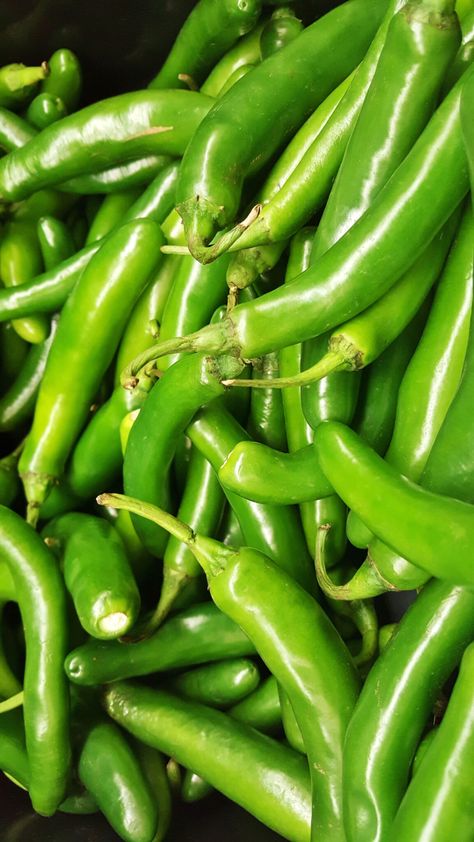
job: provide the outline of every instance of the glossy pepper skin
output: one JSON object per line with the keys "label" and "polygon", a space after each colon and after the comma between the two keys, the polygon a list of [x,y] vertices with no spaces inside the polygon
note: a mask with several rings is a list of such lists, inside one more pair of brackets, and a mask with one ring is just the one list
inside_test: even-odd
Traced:
{"label": "glossy pepper skin", "polygon": [[0,147],[7,152],[20,148],[33,138],[38,133],[24,119],[5,108],[0,107]]}
{"label": "glossy pepper skin", "polygon": [[88,106],[45,129],[26,146],[11,153],[0,162],[0,194],[3,199],[16,200],[27,197],[40,188],[59,184],[70,178],[95,171],[151,153],[174,155],[182,155],[197,126],[214,102],[203,95],[189,91],[141,91],[119,95]]}
{"label": "glossy pepper skin", "polygon": [[66,677],[63,670],[63,663],[67,648],[67,624],[65,587],[57,565],[41,539],[28,524],[12,511],[2,506],[0,510],[0,537],[3,557],[11,572],[22,617],[26,643],[26,663],[24,681],[24,709],[26,740],[30,769],[29,792],[34,809],[42,815],[52,815],[65,796],[71,759],[69,736],[69,697]]}
{"label": "glossy pepper skin", "polygon": [[301,20],[298,19],[292,10],[287,7],[275,11],[264,26],[260,38],[260,47],[262,60],[277,52],[296,38],[302,31],[304,27]]}
{"label": "glossy pepper skin", "polygon": [[79,61],[76,55],[70,50],[66,48],[62,48],[55,51],[49,59],[48,64],[49,74],[43,81],[41,85],[41,92],[60,98],[69,112],[75,111],[80,98],[82,86],[82,73]]}
{"label": "glossy pepper skin", "polygon": [[321,608],[289,575],[262,553],[247,547],[240,550],[231,549],[214,540],[197,535],[188,527],[163,511],[120,495],[105,495],[98,500],[105,503],[114,500],[115,504],[154,519],[187,542],[206,573],[213,601],[245,630],[256,647],[259,654],[288,695],[298,723],[309,759],[313,799],[312,838],[344,838],[342,826],[342,745],[347,725],[359,692],[359,681],[351,658],[338,634]]}
{"label": "glossy pepper skin", "polygon": [[471,186],[474,182],[474,133],[471,120],[472,112],[470,104],[472,100],[474,88],[474,77],[467,76],[463,85],[461,112],[462,129],[465,148],[470,170]]}
{"label": "glossy pepper skin", "polygon": [[115,227],[121,223],[124,217],[140,195],[140,190],[134,189],[126,190],[110,195],[104,197],[101,204],[90,225],[85,242],[86,246],[100,240],[111,232]]}
{"label": "glossy pepper skin", "polygon": [[258,687],[242,701],[230,708],[229,713],[234,718],[255,728],[263,733],[273,733],[281,730],[281,713],[277,682],[274,676],[270,675],[260,683]]}
{"label": "glossy pepper skin", "polygon": [[255,648],[241,629],[210,602],[195,605],[169,620],[151,637],[134,644],[126,645],[115,641],[105,642],[91,640],[69,653],[65,665],[66,676],[74,683],[90,686],[171,669],[175,669],[227,658],[255,655]]}
{"label": "glossy pepper skin", "polygon": [[472,692],[474,677],[474,645],[470,644],[463,655],[458,676],[444,716],[440,725],[435,732],[417,770],[416,777],[410,785],[403,799],[393,825],[390,838],[394,840],[402,838],[410,842],[421,839],[431,842],[438,842],[449,837],[455,828],[456,838],[463,842],[471,840],[474,824],[474,815],[470,790],[470,783],[474,769],[474,708]]}
{"label": "glossy pepper skin", "polygon": [[348,729],[344,751],[344,821],[349,842],[371,839],[375,842],[389,837],[391,826],[405,791],[411,763],[428,718],[442,686],[461,658],[464,649],[474,637],[474,597],[472,591],[452,586],[440,581],[431,581],[423,590],[401,621],[393,637],[370,672],[361,694]]}
{"label": "glossy pepper skin", "polygon": [[106,168],[100,172],[87,174],[70,179],[58,185],[58,189],[73,193],[89,195],[114,193],[119,191],[148,185],[164,167],[168,166],[173,161],[168,155],[150,154],[128,162]]}
{"label": "glossy pepper skin", "polygon": [[429,492],[405,478],[360,440],[352,430],[336,422],[327,422],[319,428],[315,438],[316,451],[322,468],[328,479],[345,502],[381,540],[402,556],[411,560],[413,564],[434,576],[462,585],[473,586],[474,573],[470,562],[474,537],[474,507],[458,500]]}
{"label": "glossy pepper skin", "polygon": [[174,757],[182,764],[193,769],[211,784],[266,824],[294,842],[309,842],[311,809],[306,760],[285,746],[220,712],[199,704],[183,700],[171,694],[124,682],[113,685],[105,691],[103,703],[107,712],[115,721],[142,741]]}
{"label": "glossy pepper skin", "polygon": [[[305,30],[295,40],[260,64],[225,95],[214,107],[195,135],[183,159],[178,190],[178,210],[183,218],[189,247],[196,258],[206,260],[205,246],[216,232],[233,220],[238,209],[244,178],[262,167],[289,135],[297,129],[310,113],[354,68],[363,56],[374,33],[385,4],[359,1],[339,7]],[[222,170],[231,175],[224,183],[220,176]],[[271,95],[276,86],[279,92],[278,97]],[[313,56],[317,53],[318,61],[316,69]]]}
{"label": "glossy pepper skin", "polygon": [[39,130],[43,129],[66,116],[67,112],[65,105],[61,99],[46,93],[40,93],[33,99],[28,108],[26,114],[28,120],[33,126]]}
{"label": "glossy pepper skin", "polygon": [[137,220],[121,227],[103,245],[84,273],[62,312],[55,339],[49,355],[44,377],[40,388],[32,427],[20,466],[31,514],[34,519],[52,484],[63,472],[66,460],[80,432],[103,376],[112,359],[130,310],[160,258],[160,247],[163,241],[159,227],[150,220]]}
{"label": "glossy pepper skin", "polygon": [[147,86],[153,89],[161,89],[186,87],[189,78],[197,88],[212,67],[234,45],[238,38],[249,32],[258,21],[262,4],[261,0],[251,0],[243,3],[239,0],[199,0],[185,21],[168,55],[159,72]]}
{"label": "glossy pepper skin", "polygon": [[227,51],[211,71],[199,90],[204,94],[213,97],[219,96],[225,86],[226,86],[233,75],[238,72],[241,67],[256,64],[261,60],[260,40],[263,24],[259,24],[252,29],[249,33],[238,40],[234,47]]}
{"label": "glossy pepper skin", "polygon": [[225,709],[239,702],[256,689],[260,680],[259,670],[252,660],[242,658],[240,659],[231,659],[197,667],[190,671],[181,674],[171,679],[167,683],[168,689],[186,698],[221,709]]}
{"label": "glossy pepper skin", "polygon": [[[16,287],[34,278],[42,269],[42,258],[35,226],[27,221],[18,221],[14,220],[9,223],[4,231],[0,247],[0,275],[6,287]],[[35,344],[42,342],[46,339],[49,331],[49,326],[47,318],[41,314],[19,319],[12,320],[14,328],[19,335],[28,342]]]}
{"label": "glossy pepper skin", "polygon": [[67,226],[62,220],[50,215],[40,217],[38,221],[37,226],[37,233],[44,265],[46,271],[53,269],[59,264],[73,255],[75,251],[74,243],[70,232]]}

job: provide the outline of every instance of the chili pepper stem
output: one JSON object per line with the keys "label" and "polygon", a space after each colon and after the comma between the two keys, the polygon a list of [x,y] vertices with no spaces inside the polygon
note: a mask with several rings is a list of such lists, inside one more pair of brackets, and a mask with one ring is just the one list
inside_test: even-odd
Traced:
{"label": "chili pepper stem", "polygon": [[16,66],[11,68],[6,76],[5,81],[10,91],[13,92],[34,84],[44,79],[48,74],[48,66],[45,61],[41,66],[37,67]]}
{"label": "chili pepper stem", "polygon": [[325,562],[325,544],[331,524],[322,524],[317,531],[315,565],[318,583],[325,595],[332,599],[339,600],[350,600],[365,599],[384,593],[387,589],[394,590],[393,586],[382,580],[372,563],[369,556],[349,582],[344,585],[336,585],[331,579],[327,572]]}
{"label": "chili pepper stem", "polygon": [[230,379],[221,381],[224,386],[241,386],[264,389],[273,388],[281,389],[291,387],[297,387],[317,381],[336,371],[345,370],[349,367],[347,362],[343,355],[337,352],[328,351],[320,361],[308,369],[297,374],[292,377],[269,379]]}
{"label": "chili pepper stem", "polygon": [[22,690],[14,695],[0,703],[0,715],[23,705],[24,694]]}
{"label": "chili pepper stem", "polygon": [[27,504],[27,522],[36,529],[37,523],[41,506],[45,501],[54,481],[51,476],[33,471],[20,474],[23,483]]}
{"label": "chili pepper stem", "polygon": [[166,244],[160,247],[163,254],[168,254],[189,256],[191,253],[187,245],[170,244]]}
{"label": "chili pepper stem", "polygon": [[135,643],[148,638],[157,631],[168,615],[176,599],[181,592],[189,577],[186,575],[176,571],[166,571],[166,567],[159,600],[156,607],[152,613],[141,622],[137,623],[130,632],[120,638],[122,642],[129,643]]}

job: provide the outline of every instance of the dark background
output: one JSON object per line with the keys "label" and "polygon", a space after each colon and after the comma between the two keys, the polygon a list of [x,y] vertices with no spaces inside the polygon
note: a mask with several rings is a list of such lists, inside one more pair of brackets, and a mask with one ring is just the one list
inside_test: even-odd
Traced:
{"label": "dark background", "polygon": [[[84,73],[84,101],[91,101],[118,93],[143,87],[156,73],[184,19],[195,4],[193,0],[60,0],[0,0],[0,66],[17,60],[27,64],[36,64],[47,58],[59,47],[69,47],[78,54]],[[84,817],[57,815],[51,819],[41,818],[32,812],[27,795],[1,775],[0,782],[0,842],[104,842],[115,842],[118,837],[100,814]],[[195,805],[180,806],[176,811],[169,842],[276,842],[283,838],[269,830],[231,802],[216,794]],[[294,8],[306,24],[336,4],[330,0],[296,0]],[[398,619],[406,603],[410,598],[408,594],[387,601],[383,607],[386,622]]]}

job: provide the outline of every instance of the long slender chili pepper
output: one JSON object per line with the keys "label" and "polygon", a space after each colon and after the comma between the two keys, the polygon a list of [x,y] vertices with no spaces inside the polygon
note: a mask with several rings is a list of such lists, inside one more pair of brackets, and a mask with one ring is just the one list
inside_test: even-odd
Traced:
{"label": "long slender chili pepper", "polygon": [[38,133],[24,119],[5,108],[0,107],[0,147],[7,152],[20,148],[32,139]]}
{"label": "long slender chili pepper", "polygon": [[[99,502],[116,504],[151,517],[189,545],[206,572],[213,600],[246,631],[264,661],[288,694],[300,728],[309,758],[313,800],[312,839],[329,834],[332,839],[343,838],[342,819],[342,744],[348,722],[358,694],[358,681],[353,663],[336,631],[318,604],[283,571],[260,552],[248,548],[233,550],[212,539],[197,535],[188,527],[165,512],[122,495],[101,495]],[[315,658],[315,646],[319,652]]]}
{"label": "long slender chili pepper", "polygon": [[457,83],[438,109],[408,155],[362,217],[324,256],[290,285],[283,285],[251,302],[237,305],[222,323],[207,327],[193,335],[155,347],[131,364],[126,376],[134,375],[143,365],[165,353],[189,350],[205,350],[212,353],[234,352],[249,359],[325,332],[362,311],[387,291],[410,266],[454,211],[468,189],[468,174],[460,127],[460,96],[464,83],[474,71],[472,66]]}
{"label": "long slender chili pepper", "polygon": [[234,47],[227,51],[213,69],[202,85],[200,89],[203,94],[213,97],[218,97],[229,80],[236,71],[241,67],[247,65],[256,65],[261,59],[260,40],[263,24],[259,24],[250,31],[249,33],[238,40]]}
{"label": "long slender chili pepper", "polygon": [[166,769],[165,757],[159,752],[137,740],[134,743],[134,750],[150,789],[152,795],[158,807],[158,822],[153,842],[164,842],[167,836],[171,820],[173,806],[171,788]]}
{"label": "long slender chili pepper", "polygon": [[402,801],[390,834],[392,840],[402,839],[412,842],[422,839],[426,842],[437,842],[449,836],[455,827],[456,838],[462,842],[467,842],[471,838],[474,818],[471,800],[469,796],[470,781],[474,770],[474,707],[472,695],[472,688],[474,677],[474,647],[472,643],[466,650],[462,658],[459,674],[440,726],[430,734],[434,734],[416,771],[416,777],[411,783]]}
{"label": "long slender chili pepper", "polygon": [[465,647],[474,637],[474,599],[472,591],[451,586],[439,581],[433,581],[426,586],[401,621],[392,639],[370,672],[359,699],[347,732],[344,750],[344,818],[347,837],[350,842],[380,841],[389,837],[390,829],[407,784],[411,762],[433,706],[444,683],[459,661]]}
{"label": "long slender chili pepper", "polygon": [[87,174],[70,179],[57,186],[59,191],[65,190],[70,193],[75,193],[88,195],[112,193],[133,188],[146,186],[155,178],[158,173],[173,161],[168,155],[147,155],[136,160],[106,168],[100,172]]}
{"label": "long slender chili pepper", "polygon": [[104,198],[95,216],[90,225],[85,244],[86,246],[100,240],[111,232],[115,227],[121,223],[125,215],[136,201],[140,195],[140,191],[136,189],[130,189],[109,195]]}
{"label": "long slender chili pepper", "polygon": [[0,161],[0,194],[3,199],[18,200],[45,186],[60,184],[69,178],[103,169],[148,154],[182,155],[197,126],[213,103],[212,99],[191,91],[142,91],[121,95],[90,105],[42,131],[23,148],[16,150]]}
{"label": "long slender chili pepper", "polygon": [[[42,258],[35,226],[30,222],[12,220],[4,232],[0,247],[0,275],[6,287],[16,287],[29,281],[37,275],[42,269]],[[13,326],[17,333],[27,341],[36,344],[44,341],[49,333],[49,326],[47,318],[42,315],[13,320]]]}
{"label": "long slender chili pepper", "polygon": [[26,663],[24,681],[24,709],[26,740],[30,769],[29,792],[34,809],[45,816],[53,814],[63,799],[67,787],[70,758],[67,679],[62,668],[67,648],[67,628],[65,587],[57,565],[41,539],[17,514],[2,506],[0,510],[0,534],[2,545],[2,555],[11,572],[21,613],[26,642]]}

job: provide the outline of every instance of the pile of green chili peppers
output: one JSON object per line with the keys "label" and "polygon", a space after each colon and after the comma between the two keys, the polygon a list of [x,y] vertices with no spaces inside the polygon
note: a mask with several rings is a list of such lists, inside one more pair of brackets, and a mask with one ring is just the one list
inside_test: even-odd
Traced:
{"label": "pile of green chili peppers", "polygon": [[[66,46],[36,68],[14,63],[0,70],[0,770],[26,791],[37,814],[101,812],[124,842],[173,840],[173,812],[218,790],[285,839],[295,842],[470,842],[474,839],[474,313],[473,305],[474,71],[474,6],[452,0],[348,0],[314,21],[300,21],[289,1],[198,0],[149,87],[81,107],[81,62]],[[398,610],[406,590],[409,610]]]}

